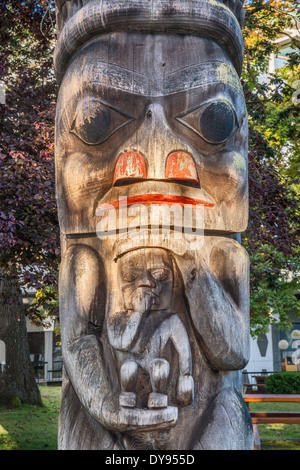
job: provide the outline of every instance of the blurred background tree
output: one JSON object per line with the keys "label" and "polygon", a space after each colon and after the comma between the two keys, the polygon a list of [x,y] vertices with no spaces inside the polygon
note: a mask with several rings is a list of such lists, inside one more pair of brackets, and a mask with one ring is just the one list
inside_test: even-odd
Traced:
{"label": "blurred background tree", "polygon": [[9,403],[15,401],[16,397],[23,402],[40,403],[39,391],[36,385],[30,360],[22,296],[29,289],[44,289],[51,284],[57,293],[57,277],[59,262],[59,234],[54,191],[54,126],[56,86],[53,74],[52,56],[54,45],[54,26],[52,18],[54,4],[47,1],[21,1],[15,0],[0,2],[0,78],[2,91],[0,109],[0,310],[0,337],[6,346],[6,363],[0,375],[0,402]]}
{"label": "blurred background tree", "polygon": [[[60,258],[59,235],[54,186],[54,125],[57,88],[53,72],[53,54],[55,43],[55,0],[7,0],[0,3],[0,109],[0,277],[0,335],[13,330],[18,332],[21,346],[18,354],[11,354],[15,359],[28,356],[24,332],[25,325],[19,321],[22,308],[21,293],[29,289],[36,289],[35,301],[25,312],[37,324],[46,324],[50,315],[58,315],[58,294],[57,283]],[[298,176],[299,168],[299,121],[300,97],[296,94],[299,87],[299,2],[275,0],[246,0],[244,7],[246,11],[244,30],[245,58],[242,80],[249,117],[249,194],[250,210],[249,227],[242,237],[242,243],[249,252],[251,264],[251,329],[254,337],[268,330],[270,323],[277,323],[280,328],[288,328],[290,324],[289,313],[291,309],[299,312],[299,303],[294,295],[299,289],[299,206],[300,188]],[[282,68],[270,67],[273,62],[282,58],[282,38],[286,38]],[[30,365],[28,360],[23,366],[23,370],[29,371]],[[21,400],[26,401],[25,392]]]}
{"label": "blurred background tree", "polygon": [[253,336],[258,336],[268,330],[270,324],[276,323],[281,330],[291,327],[290,312],[300,314],[299,303],[295,295],[299,290],[300,257],[299,248],[299,200],[300,194],[299,173],[300,167],[299,136],[300,124],[299,119],[300,101],[297,94],[300,67],[299,1],[294,2],[278,0],[250,0],[245,2],[246,16],[243,30],[245,51],[244,69],[242,77],[248,111],[250,136],[249,147],[249,228],[243,236],[243,244],[249,252],[251,267],[251,327]]}

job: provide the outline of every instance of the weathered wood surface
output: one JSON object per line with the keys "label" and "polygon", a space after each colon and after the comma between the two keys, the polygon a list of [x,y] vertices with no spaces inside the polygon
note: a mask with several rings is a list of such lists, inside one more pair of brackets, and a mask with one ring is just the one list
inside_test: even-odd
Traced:
{"label": "weathered wood surface", "polygon": [[[118,201],[120,197],[135,198],[133,202],[146,202],[136,196],[149,195],[147,204],[154,199],[154,195],[179,197],[188,198],[195,203],[207,205],[204,214],[204,228],[211,231],[240,232],[246,228],[248,212],[247,173],[247,117],[243,95],[238,76],[224,51],[211,40],[189,36],[157,35],[137,35],[125,33],[112,34],[106,35],[87,44],[74,58],[63,80],[58,101],[56,154],[57,158],[57,191],[61,229],[64,234],[95,233],[97,224],[101,219],[97,214],[97,207]],[[167,158],[176,151],[184,152],[193,164],[200,180],[194,185],[187,177],[182,185],[166,179]],[[127,150],[136,152],[143,158],[147,174],[133,174],[131,180],[133,184],[125,185],[121,179],[114,186],[115,170]]]}
{"label": "weathered wood surface", "polygon": [[60,81],[72,56],[83,44],[97,36],[106,32],[111,33],[127,31],[134,33],[150,33],[187,34],[205,37],[212,37],[229,55],[238,72],[241,72],[241,67],[243,52],[243,42],[240,29],[244,16],[241,0],[193,0],[185,1],[163,0],[83,0],[79,1],[73,0],[57,0],[57,21],[60,40],[56,48],[55,54],[56,74]]}
{"label": "weathered wood surface", "polygon": [[59,35],[55,65],[60,84],[56,123],[56,183],[63,256],[60,274],[60,303],[62,342],[65,372],[59,430],[59,448],[64,449],[244,449],[253,448],[252,423],[242,397],[240,372],[249,360],[249,275],[248,256],[237,240],[247,225],[248,212],[247,157],[247,115],[239,77],[242,49],[239,23],[242,18],[240,1],[142,2],[127,0],[123,2],[58,2]]}

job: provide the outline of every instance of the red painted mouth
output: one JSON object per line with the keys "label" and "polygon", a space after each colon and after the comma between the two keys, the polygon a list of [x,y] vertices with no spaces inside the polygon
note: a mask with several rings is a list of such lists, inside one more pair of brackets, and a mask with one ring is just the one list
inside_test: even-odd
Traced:
{"label": "red painted mouth", "polygon": [[178,204],[183,206],[186,205],[191,205],[195,206],[200,205],[208,209],[212,208],[216,205],[214,203],[199,199],[183,196],[170,195],[160,194],[143,194],[124,198],[120,198],[119,200],[113,201],[109,203],[105,203],[98,206],[97,211],[111,210],[112,208],[117,209],[120,207],[129,206],[135,204],[141,204],[148,205],[152,204],[163,205],[170,205]]}

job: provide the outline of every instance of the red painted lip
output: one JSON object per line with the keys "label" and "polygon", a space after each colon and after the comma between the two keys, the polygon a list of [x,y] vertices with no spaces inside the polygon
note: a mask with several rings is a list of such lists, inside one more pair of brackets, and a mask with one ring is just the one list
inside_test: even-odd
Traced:
{"label": "red painted lip", "polygon": [[214,207],[214,203],[199,199],[183,196],[170,195],[160,194],[143,194],[126,198],[122,198],[116,201],[113,201],[109,203],[105,203],[98,206],[97,211],[109,210],[113,208],[117,209],[120,207],[129,206],[135,204],[141,204],[148,205],[152,204],[163,205],[168,205],[170,206],[175,204],[186,205],[194,205],[192,206],[200,205],[208,209]]}

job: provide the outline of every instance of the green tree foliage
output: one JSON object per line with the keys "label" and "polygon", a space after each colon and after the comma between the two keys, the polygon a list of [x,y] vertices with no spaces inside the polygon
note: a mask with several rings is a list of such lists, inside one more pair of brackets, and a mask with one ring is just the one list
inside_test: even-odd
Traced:
{"label": "green tree foliage", "polygon": [[[276,164],[281,163],[281,173],[286,174],[292,178],[298,177],[300,168],[300,123],[299,119],[300,101],[300,32],[299,28],[300,14],[299,0],[295,2],[283,0],[251,0],[246,3],[246,13],[244,31],[245,58],[243,79],[245,89],[252,93],[252,99],[248,101],[249,121],[251,126],[263,136],[274,150],[277,158]],[[272,53],[275,60],[286,59],[275,71],[270,69],[270,57]],[[300,189],[297,184],[296,189]]]}
{"label": "green tree foliage", "polygon": [[[52,17],[54,2],[31,0],[25,2],[9,0],[0,4],[0,79],[5,91],[5,98],[0,106],[0,264],[2,274],[16,280],[22,288],[33,287],[39,289],[51,285],[56,285],[59,260],[59,233],[54,188],[54,127],[56,88],[53,71],[53,59],[54,39]],[[14,302],[9,292],[6,297],[2,294],[2,302]]]}
{"label": "green tree foliage", "polygon": [[45,237],[57,224],[55,213],[53,178],[54,123],[56,90],[53,72],[53,60],[52,55],[54,44],[53,34],[46,16],[45,6],[50,2],[26,1],[9,1],[0,3],[0,78],[5,90],[5,103],[1,104],[0,138],[0,154],[1,162],[0,197],[1,205],[0,230],[3,235],[0,241],[1,259],[4,264],[16,257],[20,264],[30,264],[34,258],[40,259],[41,249],[51,245],[50,252],[54,249],[57,239]]}
{"label": "green tree foliage", "polygon": [[[299,159],[299,113],[300,105],[295,98],[295,82],[299,72],[299,42],[294,34],[298,31],[296,22],[299,17],[299,2],[253,0],[246,2],[246,12],[244,32],[245,56],[243,82],[249,118],[250,137],[249,144],[249,228],[243,236],[243,243],[249,253],[251,264],[251,295],[250,299],[252,335],[256,336],[268,330],[270,323],[276,323],[281,329],[290,328],[289,312],[299,313],[299,302],[294,295],[299,289],[300,255],[299,250],[299,194],[297,190],[299,183],[298,177]],[[270,54],[280,54],[277,38],[286,37],[289,42],[290,52],[286,65],[268,75]]]}
{"label": "green tree foliage", "polygon": [[[246,13],[244,30],[245,52],[243,83],[249,116],[250,132],[249,159],[249,185],[250,217],[249,228],[243,236],[243,243],[249,253],[251,262],[251,317],[252,333],[256,335],[266,330],[271,322],[279,321],[280,327],[287,327],[289,323],[288,313],[291,308],[299,308],[295,300],[294,292],[299,288],[296,274],[299,270],[299,197],[295,191],[298,183],[293,181],[299,166],[299,106],[293,98],[296,91],[294,83],[299,77],[298,43],[289,30],[295,26],[295,20],[299,15],[298,2],[275,0],[245,0]],[[53,153],[56,86],[53,74],[54,25],[55,19],[53,0],[8,0],[0,4],[0,79],[6,83],[6,106],[0,106],[1,129],[0,216],[0,232],[2,236],[0,244],[0,262],[7,267],[8,261],[13,259],[15,267],[28,267],[22,271],[22,284],[37,286],[38,292],[33,308],[36,322],[45,320],[45,310],[57,311],[57,273],[59,261],[59,235],[54,194],[54,160]],[[271,77],[269,83],[263,84],[260,77],[267,73],[270,53],[278,53],[277,38],[284,34],[290,39],[294,48],[285,67]]]}
{"label": "green tree foliage", "polygon": [[0,123],[0,335],[7,347],[6,363],[0,375],[0,402],[17,401],[36,404],[40,403],[39,390],[35,381],[30,360],[25,318],[22,314],[21,291],[30,287],[39,288],[49,285],[56,285],[59,259],[59,234],[54,193],[54,161],[53,157],[54,135],[54,118],[56,89],[52,69],[52,52],[54,43],[48,6],[50,2],[33,0],[21,1],[0,1],[0,74],[1,86]]}

